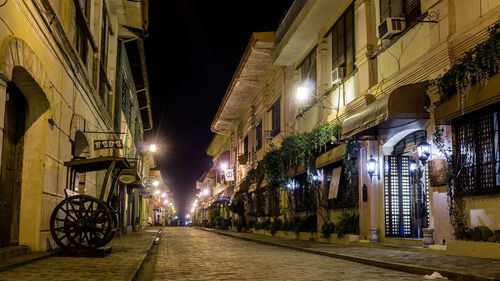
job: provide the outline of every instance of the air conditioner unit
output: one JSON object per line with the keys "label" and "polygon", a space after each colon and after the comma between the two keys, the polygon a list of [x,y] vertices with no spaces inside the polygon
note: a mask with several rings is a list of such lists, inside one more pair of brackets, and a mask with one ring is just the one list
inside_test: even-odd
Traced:
{"label": "air conditioner unit", "polygon": [[275,131],[273,130],[265,130],[264,133],[264,139],[267,140],[272,140],[276,135]]}
{"label": "air conditioner unit", "polygon": [[405,18],[401,17],[393,17],[391,18],[387,18],[378,26],[379,34],[379,38],[381,39],[390,38],[396,34],[400,33],[401,32],[405,29],[405,25],[406,23]]}
{"label": "air conditioner unit", "polygon": [[334,69],[331,74],[332,78],[332,82],[336,84],[341,83],[343,79],[345,76],[346,72],[345,67],[338,67]]}

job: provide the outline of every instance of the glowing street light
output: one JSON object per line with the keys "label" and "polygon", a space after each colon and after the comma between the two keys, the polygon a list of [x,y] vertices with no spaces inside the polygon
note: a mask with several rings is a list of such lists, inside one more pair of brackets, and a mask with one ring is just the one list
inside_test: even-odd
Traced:
{"label": "glowing street light", "polygon": [[162,192],[160,190],[156,190],[155,193],[155,195],[158,195]]}
{"label": "glowing street light", "polygon": [[155,144],[150,144],[149,149],[150,152],[156,152],[157,150],[157,145]]}
{"label": "glowing street light", "polygon": [[166,193],[162,193],[161,196],[161,198],[163,198],[167,197],[167,194]]}
{"label": "glowing street light", "polygon": [[228,168],[228,164],[224,162],[223,164],[222,162],[220,166],[222,170],[226,170]]}
{"label": "glowing street light", "polygon": [[189,219],[190,215],[188,214],[186,217],[186,219]]}
{"label": "glowing street light", "polygon": [[195,210],[194,206],[191,210],[191,212],[194,212]]}
{"label": "glowing street light", "polygon": [[163,202],[165,204],[169,203],[167,202],[169,201],[165,199]]}
{"label": "glowing street light", "polygon": [[159,187],[159,181],[158,180],[154,180],[153,182],[153,186],[157,187],[158,185]]}
{"label": "glowing street light", "polygon": [[207,189],[206,188],[203,192],[203,195],[207,196],[209,194],[209,190]]}

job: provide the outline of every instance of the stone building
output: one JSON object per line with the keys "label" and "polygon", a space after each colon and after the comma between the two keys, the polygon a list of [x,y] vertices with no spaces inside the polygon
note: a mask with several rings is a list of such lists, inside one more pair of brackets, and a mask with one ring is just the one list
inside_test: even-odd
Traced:
{"label": "stone building", "polygon": [[[270,143],[281,146],[280,142],[290,136],[297,138],[328,124],[341,127],[341,135],[324,144],[325,149],[314,148],[314,162],[309,168],[296,166],[284,173],[288,184],[281,185],[281,190],[291,190],[298,205],[315,198],[313,186],[318,186],[327,200],[323,217],[318,214],[318,206],[305,209],[305,213],[317,213],[316,239],[320,240],[322,225],[326,220],[340,225],[343,214],[352,214],[357,226],[351,238],[357,241],[422,246],[424,235],[435,240],[429,250],[445,254],[500,258],[497,251],[487,251],[497,247],[495,232],[500,233],[498,199],[498,109],[497,64],[477,63],[476,58],[496,62],[498,58],[498,28],[488,31],[500,18],[500,1],[430,0],[297,0],[293,4],[274,35],[274,44],[267,44],[268,52],[262,50],[254,34],[212,124],[212,132],[231,135],[231,164],[235,167],[237,192],[244,187],[246,175],[269,150]],[[279,128],[273,125],[273,108],[279,108]],[[265,211],[258,220],[277,217]],[[252,55],[269,57],[252,62]],[[443,147],[450,150],[450,160],[443,153]],[[447,171],[455,176],[446,180]],[[473,65],[476,71],[465,68]],[[280,207],[285,199],[282,193]],[[441,131],[441,136],[432,138]],[[345,240],[333,242],[349,243]],[[487,241],[475,242],[470,239]]]}
{"label": "stone building", "polygon": [[[85,0],[65,1],[39,0],[34,1],[8,1],[0,9],[0,15],[3,21],[0,27],[0,105],[1,183],[0,195],[1,209],[0,246],[21,245],[30,247],[32,251],[45,251],[54,247],[49,229],[49,219],[54,206],[65,197],[64,190],[68,185],[67,167],[62,163],[77,158],[91,158],[113,155],[140,158],[138,151],[130,154],[122,149],[94,149],[93,140],[116,140],[132,135],[132,141],[121,139],[130,150],[139,149],[143,131],[152,127],[150,109],[140,110],[145,105],[149,105],[149,93],[144,65],[139,70],[142,80],[134,78],[136,92],[129,93],[136,100],[133,123],[142,123],[134,127],[124,115],[119,97],[122,63],[126,57],[144,63],[144,53],[140,49],[148,24],[147,1]],[[99,193],[105,172],[90,172],[76,176],[79,193],[94,196]],[[135,39],[138,53],[123,55],[125,40]]]}

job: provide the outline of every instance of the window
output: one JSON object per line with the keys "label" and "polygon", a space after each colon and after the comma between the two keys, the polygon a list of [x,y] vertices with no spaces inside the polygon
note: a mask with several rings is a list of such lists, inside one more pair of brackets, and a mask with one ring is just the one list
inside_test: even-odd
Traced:
{"label": "window", "polygon": [[111,88],[107,76],[108,51],[109,39],[109,30],[110,28],[109,23],[109,19],[105,2],[103,2],[102,13],[101,35],[100,54],[100,71],[99,75],[100,79],[99,84],[99,94],[107,107],[108,103],[108,98],[107,91]]}
{"label": "window", "polygon": [[355,54],[354,41],[354,16],[353,5],[351,5],[336,22],[331,29],[332,41],[332,70],[338,67],[345,67],[347,75],[351,74],[354,69]]}
{"label": "window", "polygon": [[74,0],[75,8],[75,34],[74,41],[75,47],[83,63],[87,65],[88,46],[90,39],[90,33],[88,25],[89,10],[90,0]]}
{"label": "window", "polygon": [[420,0],[380,0],[380,21],[383,22],[386,18],[391,17],[405,17],[406,21],[406,27],[411,22],[415,20],[419,17],[421,13],[420,8]]}
{"label": "window", "polygon": [[243,154],[248,156],[248,151],[249,153],[248,146],[248,135],[246,136],[245,137],[243,141]]}
{"label": "window", "polygon": [[255,134],[256,138],[256,149],[257,151],[261,149],[262,147],[262,120],[260,120],[255,129],[256,130]]}
{"label": "window", "polygon": [[316,48],[314,48],[309,54],[302,62],[299,67],[300,69],[301,81],[305,81],[308,79],[312,80],[315,84],[316,82],[316,76],[317,78],[316,71]]}
{"label": "window", "polygon": [[280,125],[280,98],[278,98],[268,111],[271,111],[272,126],[273,136],[275,136],[279,134],[281,130]]}
{"label": "window", "polygon": [[500,192],[500,176],[499,127],[499,109],[494,110],[482,110],[476,113],[468,115],[453,121],[453,127],[455,139],[455,153],[456,157],[454,166],[460,165],[461,169],[458,181],[459,192],[466,194],[495,193]]}

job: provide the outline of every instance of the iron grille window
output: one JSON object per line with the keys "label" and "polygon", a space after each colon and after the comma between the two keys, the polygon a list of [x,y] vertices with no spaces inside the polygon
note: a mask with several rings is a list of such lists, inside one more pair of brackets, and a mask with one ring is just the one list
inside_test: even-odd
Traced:
{"label": "iron grille window", "polygon": [[[351,185],[349,186],[345,177],[343,169],[341,170],[339,184],[338,189],[337,198],[333,199],[328,199],[327,204],[327,209],[352,208],[358,206],[359,200],[358,178],[357,173],[353,175]],[[338,162],[337,163],[333,163],[325,167],[324,169],[326,177],[325,192],[325,196],[328,196],[329,188],[332,180],[332,170],[343,165]]]}
{"label": "iron grille window", "polygon": [[455,139],[455,167],[461,167],[460,173],[458,179],[458,191],[465,194],[500,193],[500,173],[499,130],[498,126],[499,120],[499,110],[483,110],[480,112],[468,115],[453,121],[453,127]]}
{"label": "iron grille window", "polygon": [[257,125],[255,130],[256,132],[256,150],[260,150],[262,147],[262,119]]}
{"label": "iron grille window", "polygon": [[351,5],[336,22],[331,29],[332,39],[332,69],[339,67],[346,67],[346,73],[347,75],[351,74],[354,69],[355,54],[354,41],[354,16],[353,5]]}
{"label": "iron grille window", "polygon": [[420,0],[380,0],[380,21],[383,22],[386,18],[391,17],[404,17],[406,20],[406,27],[410,23],[415,20],[419,17],[421,13],[420,6]]}

